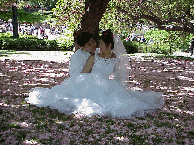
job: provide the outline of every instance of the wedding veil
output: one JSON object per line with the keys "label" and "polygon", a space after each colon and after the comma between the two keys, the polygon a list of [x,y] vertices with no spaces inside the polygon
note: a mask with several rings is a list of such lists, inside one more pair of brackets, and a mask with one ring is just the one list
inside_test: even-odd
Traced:
{"label": "wedding veil", "polygon": [[114,80],[115,80],[121,85],[126,88],[127,88],[127,86],[129,79],[129,73],[130,65],[127,55],[126,50],[119,36],[118,36],[114,33],[113,32],[114,46],[113,52],[115,52],[116,56],[116,63],[114,71]]}

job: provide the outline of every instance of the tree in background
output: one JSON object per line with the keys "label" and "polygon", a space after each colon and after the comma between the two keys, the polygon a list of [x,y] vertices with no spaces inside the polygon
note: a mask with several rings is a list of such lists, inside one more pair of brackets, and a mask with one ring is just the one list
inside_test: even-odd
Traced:
{"label": "tree in background", "polygon": [[158,0],[125,0],[127,1],[121,0],[112,0],[113,3],[115,3],[116,9],[120,12],[126,15],[132,19],[133,21],[137,21],[143,19],[147,20],[151,25],[155,25],[158,29],[162,30],[171,31],[181,31],[194,34],[194,22],[193,24],[194,16],[194,1],[192,0],[162,0],[164,1]]}
{"label": "tree in background", "polygon": [[56,8],[53,10],[55,15],[57,16],[59,21],[69,26],[70,29],[74,29],[75,31],[74,36],[76,40],[77,35],[83,31],[87,31],[93,34],[94,34],[95,38],[99,36],[99,23],[102,18],[102,17],[106,10],[109,0],[72,0],[59,0],[57,3]]}
{"label": "tree in background", "polygon": [[135,28],[135,25],[140,22],[142,24],[147,23],[147,25],[155,26],[161,30],[172,31],[180,31],[190,33],[194,33],[194,25],[193,21],[194,17],[194,4],[193,0],[163,0],[165,1],[157,0],[109,0],[102,2],[98,0],[88,0],[84,1],[76,0],[73,1],[69,0],[59,0],[54,11],[55,14],[59,19],[62,23],[66,23],[71,27],[75,29],[80,27],[85,30],[87,29],[93,33],[98,26],[100,21],[100,25],[106,25],[104,26],[99,26],[103,28],[108,27],[120,33],[122,33],[131,29]]}
{"label": "tree in background", "polygon": [[18,29],[17,13],[17,9],[16,4],[17,6],[17,0],[6,0],[1,2],[0,3],[0,10],[3,11],[9,11],[10,9],[11,8],[13,16],[12,17],[13,31],[13,37],[15,38],[19,38]]}
{"label": "tree in background", "polygon": [[[194,24],[193,20],[194,12],[194,2],[191,0],[167,0],[163,1],[159,0],[111,0],[105,1],[101,3],[97,0],[72,0],[58,0],[56,6],[53,10],[55,15],[58,19],[59,23],[63,24],[68,25],[69,30],[74,30],[75,37],[80,31],[78,30],[88,31],[97,35],[98,31],[104,30],[108,28],[125,37],[139,29],[141,30],[142,26],[145,25],[149,26],[149,28],[153,27],[161,30],[165,30],[171,32],[167,38],[176,38],[172,32],[181,32],[176,34],[184,37],[190,34],[194,34]],[[170,51],[171,53],[171,46]]]}
{"label": "tree in background", "polygon": [[5,20],[8,21],[8,19],[12,18],[13,28],[13,36],[14,38],[18,38],[19,37],[18,32],[18,21],[21,23],[29,23],[40,22],[46,19],[49,16],[43,16],[39,13],[38,12],[32,13],[28,13],[23,10],[22,9],[27,6],[33,7],[33,6],[41,4],[45,4],[47,6],[52,6],[54,7],[57,0],[30,0],[26,1],[22,0],[7,0],[0,2],[0,18]]}

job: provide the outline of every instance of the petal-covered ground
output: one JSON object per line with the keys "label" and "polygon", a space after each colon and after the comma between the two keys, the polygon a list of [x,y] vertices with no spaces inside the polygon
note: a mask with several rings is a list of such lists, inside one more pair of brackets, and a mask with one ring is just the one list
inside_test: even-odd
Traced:
{"label": "petal-covered ground", "polygon": [[60,83],[69,76],[69,62],[60,63],[49,61],[37,61],[33,60],[29,61],[21,60],[8,60],[0,61],[0,133],[0,144],[118,144],[194,144],[194,61],[186,60],[178,60],[169,58],[131,57],[130,61],[131,69],[129,79],[129,89],[131,89],[164,92],[165,104],[163,108],[144,117],[134,118],[126,120],[103,118],[96,116],[88,118],[64,114],[49,108],[40,108],[26,103],[24,99],[28,96],[28,92],[30,89],[38,86],[50,88]]}

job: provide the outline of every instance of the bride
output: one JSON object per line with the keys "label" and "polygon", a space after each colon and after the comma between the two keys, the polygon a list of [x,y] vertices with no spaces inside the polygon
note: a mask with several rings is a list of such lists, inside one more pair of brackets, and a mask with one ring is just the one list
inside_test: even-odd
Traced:
{"label": "bride", "polygon": [[[110,30],[103,31],[100,39],[100,52],[95,52],[95,54],[90,56],[87,61],[83,71],[66,79],[59,85],[55,86],[51,89],[47,88],[35,88],[29,93],[29,97],[25,99],[28,103],[33,104],[39,107],[44,107],[48,106],[53,109],[58,109],[58,111],[63,113],[70,114],[78,114],[90,117],[90,116],[95,115],[106,116],[114,118],[128,119],[132,117],[138,117],[143,116],[148,113],[154,110],[162,107],[164,103],[164,98],[162,97],[162,93],[158,92],[148,91],[127,91],[126,86],[126,81],[128,80],[129,72],[128,68],[129,62],[127,58],[125,49],[119,37],[111,32]],[[109,79],[113,76],[115,77],[113,79]],[[74,67],[74,64],[71,65]]]}

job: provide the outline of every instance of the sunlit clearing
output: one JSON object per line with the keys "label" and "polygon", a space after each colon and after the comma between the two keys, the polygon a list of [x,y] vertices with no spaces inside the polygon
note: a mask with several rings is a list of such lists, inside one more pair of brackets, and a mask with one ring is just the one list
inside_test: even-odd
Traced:
{"label": "sunlit clearing", "polygon": [[0,106],[8,107],[17,108],[21,105],[15,105],[11,104],[11,105],[4,103],[0,103]]}
{"label": "sunlit clearing", "polygon": [[66,75],[65,73],[58,73],[60,74],[52,73],[43,73],[38,76],[44,76],[55,77],[53,78],[58,77],[62,77]]}
{"label": "sunlit clearing", "polygon": [[194,87],[184,87],[179,90],[181,90],[194,91]]}
{"label": "sunlit clearing", "polygon": [[121,137],[113,137],[116,139],[122,141],[129,141],[129,139],[128,138],[124,138],[123,136]]}
{"label": "sunlit clearing", "polygon": [[182,76],[178,76],[179,79],[183,80],[194,81],[194,79],[188,77]]}
{"label": "sunlit clearing", "polygon": [[21,122],[23,123],[18,122],[17,124],[22,127],[27,127],[31,125],[26,123],[27,122]]}
{"label": "sunlit clearing", "polygon": [[5,75],[4,75],[1,73],[0,72],[0,76],[7,76]]}
{"label": "sunlit clearing", "polygon": [[38,80],[41,81],[45,81],[45,82],[50,80],[48,79],[50,78],[42,78]]}
{"label": "sunlit clearing", "polygon": [[34,140],[30,140],[29,142],[29,140],[25,140],[24,142],[23,140],[23,145],[33,145],[31,144],[41,145],[41,143],[38,143],[38,142]]}
{"label": "sunlit clearing", "polygon": [[56,119],[55,123],[60,124],[62,124],[64,122],[57,120]]}

